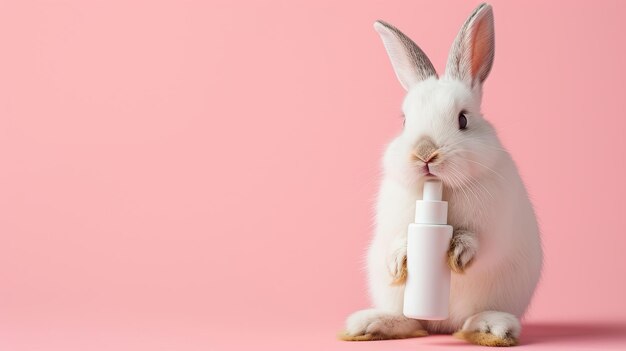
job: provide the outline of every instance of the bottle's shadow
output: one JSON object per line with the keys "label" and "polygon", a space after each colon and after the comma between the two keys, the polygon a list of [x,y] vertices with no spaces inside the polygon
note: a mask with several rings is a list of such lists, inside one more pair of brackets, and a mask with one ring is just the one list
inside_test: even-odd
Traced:
{"label": "bottle's shadow", "polygon": [[626,322],[616,322],[614,323],[604,322],[528,322],[523,324],[521,340],[521,345],[536,344],[559,343],[565,343],[569,342],[576,343],[584,342],[595,343],[612,343],[623,342],[626,346]]}

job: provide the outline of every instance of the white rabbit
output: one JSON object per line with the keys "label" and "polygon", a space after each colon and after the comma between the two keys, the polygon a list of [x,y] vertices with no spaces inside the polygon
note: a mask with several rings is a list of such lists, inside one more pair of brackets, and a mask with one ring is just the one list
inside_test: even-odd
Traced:
{"label": "white rabbit", "polygon": [[[347,320],[343,340],[362,340],[404,338],[435,333],[452,333],[473,343],[491,346],[509,346],[517,344],[521,328],[519,320],[528,306],[540,276],[542,261],[542,252],[537,221],[525,188],[512,158],[502,146],[492,126],[481,114],[482,85],[492,66],[494,54],[494,28],[492,7],[481,3],[466,20],[452,46],[444,75],[439,79],[428,58],[417,45],[397,29],[381,20],[373,25],[381,37],[399,81],[407,91],[403,106],[405,125],[403,131],[388,145],[383,162],[384,174],[378,195],[375,234],[369,248],[367,263],[370,295],[374,308],[355,312]],[[449,319],[441,321],[411,320],[402,315],[406,259],[407,226],[414,220],[415,200],[420,199],[423,180],[429,176],[436,176],[444,182],[444,197],[449,203],[448,221],[455,229],[448,253],[448,263],[452,270]]]}

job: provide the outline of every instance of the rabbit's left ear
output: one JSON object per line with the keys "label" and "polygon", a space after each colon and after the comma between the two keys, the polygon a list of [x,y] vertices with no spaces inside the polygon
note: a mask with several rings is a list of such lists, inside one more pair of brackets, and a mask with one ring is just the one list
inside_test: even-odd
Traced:
{"label": "rabbit's left ear", "polygon": [[495,43],[494,22],[492,7],[489,4],[483,3],[476,8],[463,25],[454,42],[450,51],[446,68],[446,75],[466,82],[473,86],[476,84],[482,84],[489,74],[494,60]]}
{"label": "rabbit's left ear", "polygon": [[381,20],[374,22],[374,28],[380,35],[398,79],[403,87],[408,90],[417,83],[431,77],[437,77],[436,72],[431,62],[424,52],[409,38],[403,33],[395,27]]}

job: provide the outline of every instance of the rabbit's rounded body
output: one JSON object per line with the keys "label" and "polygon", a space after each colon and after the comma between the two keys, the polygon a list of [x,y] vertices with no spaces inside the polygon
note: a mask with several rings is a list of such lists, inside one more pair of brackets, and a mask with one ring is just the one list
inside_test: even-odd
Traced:
{"label": "rabbit's rounded body", "polygon": [[[477,234],[480,247],[475,256],[471,268],[461,274],[452,274],[451,282],[449,319],[441,321],[422,321],[422,326],[431,333],[449,333],[459,330],[469,317],[482,311],[495,310],[510,313],[520,318],[528,306],[540,276],[542,256],[538,227],[532,207],[516,168],[508,153],[501,151],[501,155],[493,170],[498,173],[483,177],[481,183],[465,189],[444,188],[444,198],[449,204],[448,223],[455,228],[464,228]],[[404,284],[394,284],[389,267],[389,258],[394,248],[394,242],[405,240],[408,225],[414,221],[415,201],[421,198],[421,184],[404,184],[398,180],[385,177],[382,182],[378,196],[377,211],[377,228],[368,252],[367,261],[370,294],[375,308],[401,314],[404,296]]]}
{"label": "rabbit's rounded body", "polygon": [[[439,79],[431,62],[417,45],[396,28],[382,21],[376,22],[374,26],[381,37],[399,81],[407,91],[402,108],[405,118],[404,129],[387,147],[383,160],[384,173],[379,192],[376,210],[376,229],[368,251],[367,264],[370,294],[374,308],[354,312],[347,320],[344,338],[348,340],[367,340],[423,336],[426,332],[443,333],[458,331],[456,335],[476,344],[492,346],[509,346],[517,344],[521,328],[519,319],[527,309],[540,276],[542,255],[538,226],[532,206],[516,166],[508,152],[502,146],[492,125],[482,117],[481,107],[483,84],[492,67],[495,47],[493,13],[489,5],[481,3],[467,19],[453,43],[444,75]],[[413,320],[403,316],[404,283],[406,279],[407,226],[414,221],[415,202],[420,199],[424,179],[435,176],[444,183],[444,199],[449,203],[448,222],[454,229],[447,256],[452,273],[448,319],[440,321]]]}

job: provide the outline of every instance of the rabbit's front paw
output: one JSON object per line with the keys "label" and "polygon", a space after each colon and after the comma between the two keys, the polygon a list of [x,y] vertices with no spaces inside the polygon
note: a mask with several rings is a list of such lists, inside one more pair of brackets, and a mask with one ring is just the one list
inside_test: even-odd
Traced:
{"label": "rabbit's front paw", "polygon": [[391,339],[398,339],[424,336],[428,334],[423,328],[418,320],[408,318],[402,315],[398,315],[392,314],[386,311],[374,309],[367,309],[356,312],[349,316],[346,322],[346,329],[343,333],[339,335],[339,338],[346,341],[361,341]]}
{"label": "rabbit's front paw", "polygon": [[455,273],[464,273],[466,269],[470,266],[478,249],[478,242],[474,234],[465,230],[459,230],[454,232],[453,236],[451,240],[448,252],[448,265]]}
{"label": "rabbit's front paw", "polygon": [[405,283],[407,276],[407,244],[406,237],[402,239],[398,239],[394,244],[391,251],[391,254],[388,259],[388,266],[389,272],[392,278],[392,285],[397,285]]}
{"label": "rabbit's front paw", "polygon": [[520,321],[513,315],[509,313],[496,311],[485,311],[469,317],[465,322],[461,330],[454,334],[458,338],[464,339],[474,344],[486,346],[514,346],[518,344],[518,340],[521,329]]}

